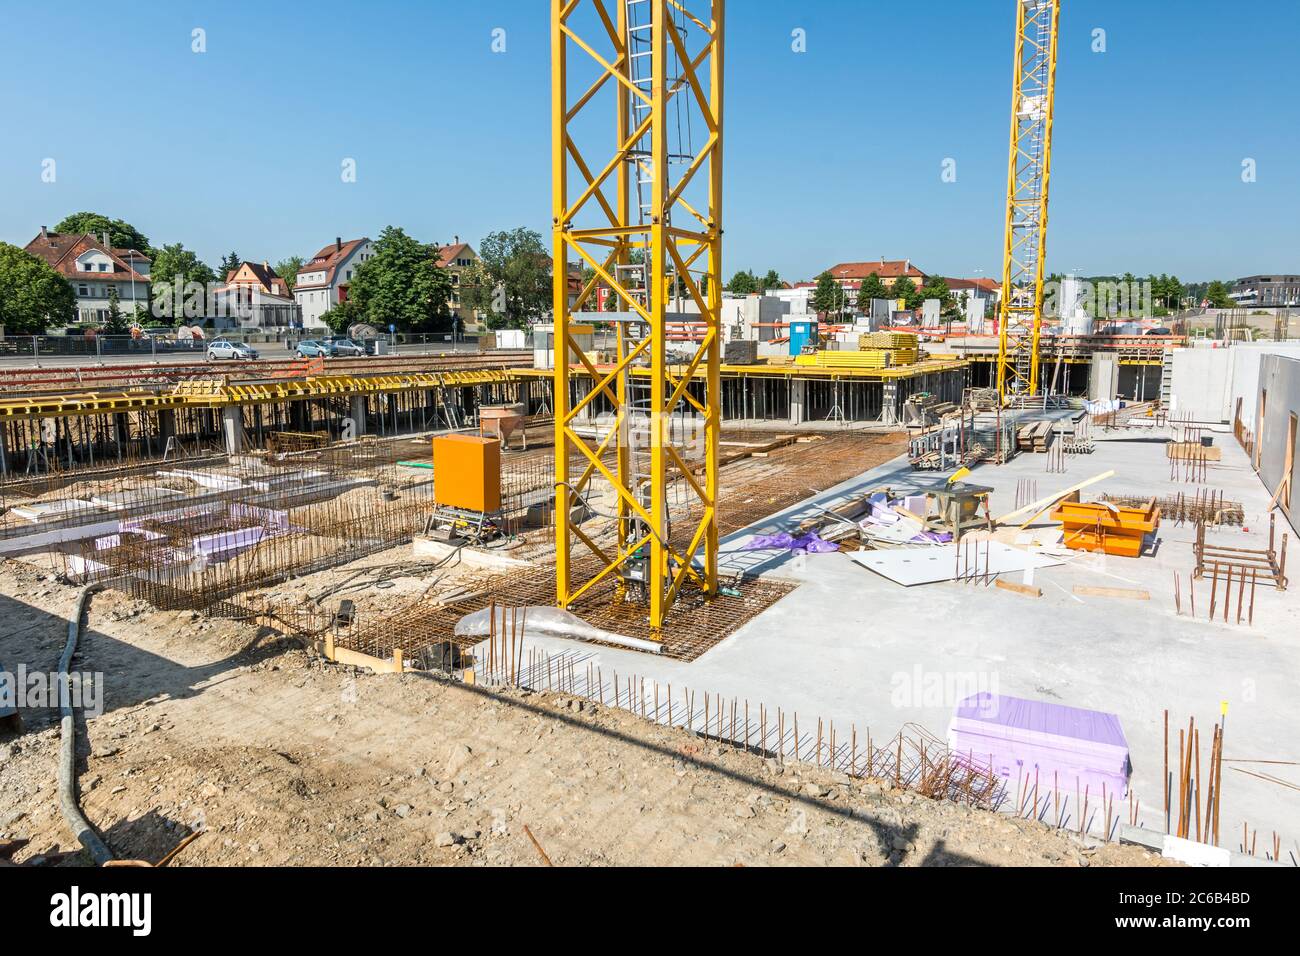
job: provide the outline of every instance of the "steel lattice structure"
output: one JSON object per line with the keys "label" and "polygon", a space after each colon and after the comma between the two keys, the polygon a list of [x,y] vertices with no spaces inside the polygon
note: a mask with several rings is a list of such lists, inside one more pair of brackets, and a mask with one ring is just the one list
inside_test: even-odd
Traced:
{"label": "steel lattice structure", "polygon": [[1043,308],[1043,292],[1060,7],[1060,0],[1017,0],[1017,22],[1003,276],[1000,311],[997,387],[1004,401],[1016,394],[1037,394],[1039,387],[1039,345]]}
{"label": "steel lattice structure", "polygon": [[[612,576],[625,596],[643,599],[655,634],[684,588],[717,593],[717,505],[720,426],[723,50],[725,0],[552,0],[553,144],[557,599],[566,608]],[[600,367],[579,349],[573,333],[585,305],[604,288],[617,300],[616,310],[588,316],[618,329],[613,365]],[[617,547],[597,544],[576,519],[588,508],[595,513],[606,482],[612,488],[618,523]],[[674,357],[668,329],[688,321],[695,332],[687,353]],[[598,409],[606,412],[592,439],[579,435],[574,423]],[[576,395],[573,364],[592,379],[591,391]],[[584,268],[584,281],[571,290],[567,265],[572,262]],[[669,510],[669,492],[689,499]],[[684,315],[688,301],[699,313]]]}

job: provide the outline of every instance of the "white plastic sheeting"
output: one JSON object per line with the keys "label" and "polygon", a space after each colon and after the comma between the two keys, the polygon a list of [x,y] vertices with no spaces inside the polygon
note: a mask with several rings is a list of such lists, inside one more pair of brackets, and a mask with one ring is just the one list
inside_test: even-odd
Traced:
{"label": "white plastic sheeting", "polygon": [[[507,629],[512,613],[519,610],[526,634],[548,637],[605,643],[658,654],[663,650],[659,643],[613,633],[594,627],[569,611],[547,606],[533,606],[517,609],[497,606],[497,632]],[[454,628],[455,636],[487,638],[490,631],[492,608],[486,608],[463,617]]]}

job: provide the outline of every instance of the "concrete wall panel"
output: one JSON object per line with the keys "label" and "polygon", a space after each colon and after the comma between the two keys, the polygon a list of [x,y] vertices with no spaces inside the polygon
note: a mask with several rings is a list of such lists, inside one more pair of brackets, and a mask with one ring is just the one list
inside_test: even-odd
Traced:
{"label": "concrete wall panel", "polygon": [[[1291,445],[1291,420],[1294,415],[1300,434],[1300,359],[1285,356],[1269,355],[1263,357],[1260,379],[1260,393],[1267,393],[1262,421],[1257,420],[1256,433],[1259,446],[1259,475],[1270,495],[1280,487],[1289,459],[1291,466],[1291,490],[1281,503],[1294,528],[1300,529],[1300,496],[1296,490],[1300,485],[1300,450]],[[1259,396],[1250,418],[1258,418]]]}

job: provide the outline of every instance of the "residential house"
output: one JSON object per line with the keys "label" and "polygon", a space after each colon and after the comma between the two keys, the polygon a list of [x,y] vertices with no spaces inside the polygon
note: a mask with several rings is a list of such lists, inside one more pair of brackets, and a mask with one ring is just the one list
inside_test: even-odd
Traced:
{"label": "residential house", "polygon": [[112,247],[107,234],[99,235],[88,233],[77,235],[55,233],[42,226],[40,234],[24,247],[27,252],[45,261],[71,283],[76,299],[76,321],[87,323],[102,323],[108,319],[110,293],[116,291],[121,312],[130,320],[138,308],[148,311],[149,301],[151,259],[140,250]]}
{"label": "residential house", "polygon": [[996,305],[1001,299],[1001,282],[992,278],[979,278],[969,279],[951,278],[946,280],[949,289],[954,299],[960,302],[964,299],[983,299],[987,308],[989,303]]}
{"label": "residential house", "polygon": [[855,307],[857,303],[857,294],[863,282],[873,273],[877,275],[887,287],[891,288],[898,279],[907,276],[919,289],[930,276],[914,266],[910,260],[889,260],[881,259],[876,261],[838,263],[826,270],[846,291],[847,306]]}
{"label": "residential house", "polygon": [[301,310],[302,326],[307,329],[320,329],[326,327],[320,316],[347,299],[348,286],[358,266],[374,255],[373,243],[366,237],[345,242],[337,237],[334,243],[323,248],[304,264],[297,274],[293,296]]}
{"label": "residential house", "polygon": [[302,328],[302,309],[288,289],[287,284],[267,262],[262,263],[244,262],[225,277],[225,285],[215,291],[217,309],[220,315],[232,317],[246,327],[271,328]]}
{"label": "residential house", "polygon": [[463,331],[467,326],[476,324],[481,318],[475,311],[462,303],[461,292],[462,283],[466,275],[479,261],[478,255],[468,243],[462,243],[457,235],[452,244],[439,246],[437,265],[450,273],[452,281],[452,293],[448,305],[452,314],[458,321],[458,328]]}

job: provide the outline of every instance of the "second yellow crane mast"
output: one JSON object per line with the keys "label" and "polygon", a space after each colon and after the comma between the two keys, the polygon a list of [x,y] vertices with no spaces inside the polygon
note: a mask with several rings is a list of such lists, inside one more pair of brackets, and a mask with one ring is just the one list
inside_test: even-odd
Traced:
{"label": "second yellow crane mast", "polygon": [[1017,8],[1013,97],[1001,300],[999,314],[999,352],[995,384],[1004,403],[1014,396],[1039,393],[1039,344],[1043,312],[1046,247],[1060,6],[1060,0],[1015,0]]}
{"label": "second yellow crane mast", "polygon": [[[656,634],[685,588],[709,595],[717,593],[718,527],[717,512],[720,427],[723,58],[724,0],[552,0],[553,177],[557,601],[566,608],[614,581],[624,598],[642,602]],[[604,288],[614,300],[613,309],[585,316],[591,322],[612,323],[617,331],[613,364],[601,367],[582,349],[583,312]],[[582,519],[592,514],[617,518],[616,540],[601,539]],[[698,332],[690,342],[670,342],[669,329],[686,322]],[[571,295],[568,264],[583,266],[586,280]]]}

